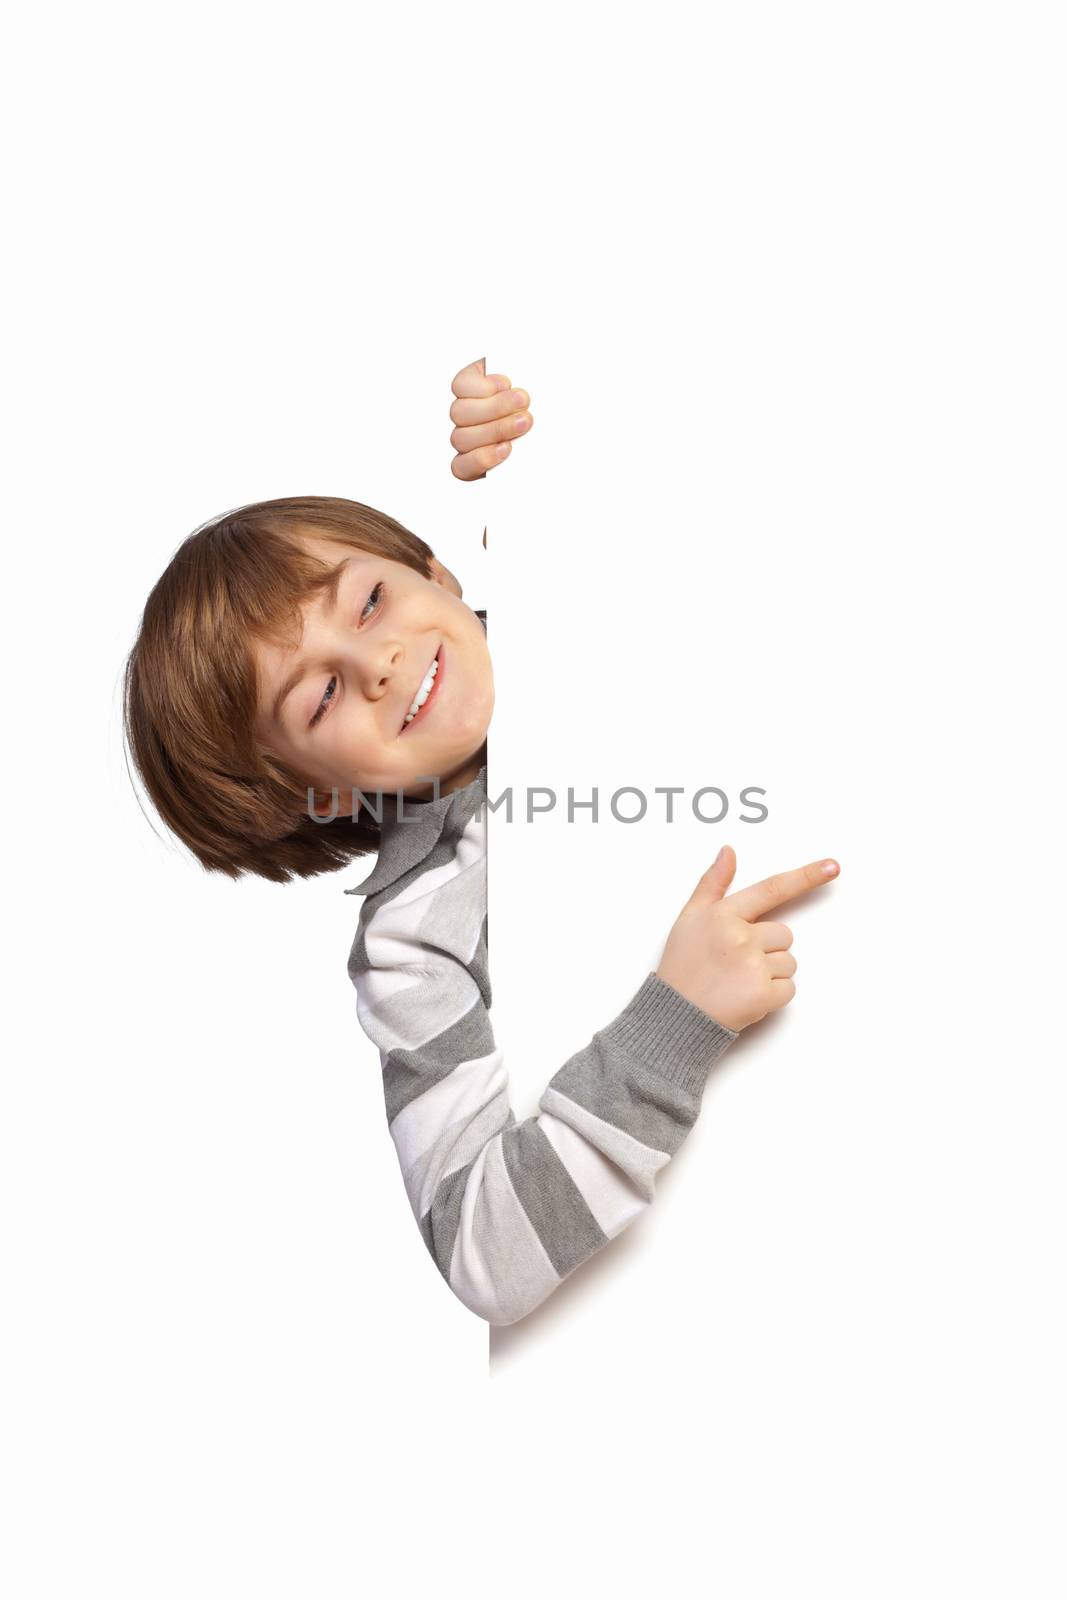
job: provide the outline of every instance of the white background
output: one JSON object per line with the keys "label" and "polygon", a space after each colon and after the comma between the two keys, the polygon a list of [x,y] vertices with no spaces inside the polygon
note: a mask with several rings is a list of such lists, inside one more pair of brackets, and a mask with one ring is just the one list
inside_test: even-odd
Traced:
{"label": "white background", "polygon": [[[11,1596],[348,1596],[376,1581],[410,1593],[656,1591],[702,1583],[719,1596],[1063,1595],[1063,924],[1059,547],[1064,533],[1064,53],[1054,6],[924,4],[658,8],[58,7],[18,23],[7,61],[6,445],[9,1028],[1,1127],[4,1587]],[[602,822],[489,823],[494,1018],[521,1118],[562,1061],[616,1014],[656,961],[673,918],[722,841],[738,849],[739,883],[830,853],[842,878],[788,911],[799,963],[797,1000],[729,1051],[649,1213],[514,1328],[490,1331],[450,1295],[417,1237],[386,1128],[376,1053],[360,1031],[345,966],[359,902],[341,893],[364,869],[292,886],[214,880],[142,815],[122,756],[120,672],[148,590],[185,534],[229,505],[296,493],[343,494],[383,508],[428,540],[488,613],[497,687],[489,788],[600,790]],[[531,392],[535,431],[484,484],[450,477],[450,376],[480,354]],[[622,784],[767,788],[766,823],[614,822],[607,799]]]}

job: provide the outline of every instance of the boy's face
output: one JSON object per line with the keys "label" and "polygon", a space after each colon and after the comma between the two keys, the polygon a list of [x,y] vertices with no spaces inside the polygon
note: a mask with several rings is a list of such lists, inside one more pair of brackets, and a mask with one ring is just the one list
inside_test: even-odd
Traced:
{"label": "boy's face", "polygon": [[[256,733],[261,744],[304,776],[317,790],[316,810],[329,814],[332,788],[339,790],[337,814],[351,815],[351,789],[433,799],[433,777],[440,777],[439,793],[446,793],[472,780],[478,772],[494,704],[493,676],[485,631],[476,613],[463,601],[457,579],[435,559],[430,580],[406,565],[308,534],[301,539],[305,549],[334,567],[343,564],[334,608],[324,594],[303,606],[304,634],[295,648],[253,640],[259,686]],[[440,661],[431,695],[411,722],[404,721],[436,657]]]}

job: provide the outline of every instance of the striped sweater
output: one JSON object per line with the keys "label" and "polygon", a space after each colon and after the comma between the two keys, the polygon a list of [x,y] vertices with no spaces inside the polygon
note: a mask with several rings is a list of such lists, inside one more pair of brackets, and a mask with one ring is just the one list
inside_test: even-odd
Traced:
{"label": "striped sweater", "polygon": [[538,1114],[517,1123],[509,1101],[507,1072],[491,1026],[487,920],[487,765],[470,784],[430,802],[404,802],[385,794],[379,857],[369,877],[345,893],[365,896],[348,962],[361,1027],[380,1052],[387,1117],[408,1198],[430,1255],[452,1291],[471,1310],[495,1326],[513,1324],[539,1305],[570,1273],[641,1215],[654,1198],[655,1179],[695,1123],[709,1067],[737,1037],[650,971],[620,1013],[560,1067],[541,1095]]}

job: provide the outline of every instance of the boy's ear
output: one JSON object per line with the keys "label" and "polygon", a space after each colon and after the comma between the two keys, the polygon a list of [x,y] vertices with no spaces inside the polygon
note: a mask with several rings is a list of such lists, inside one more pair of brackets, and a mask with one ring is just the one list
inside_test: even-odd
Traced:
{"label": "boy's ear", "polygon": [[458,580],[452,572],[448,569],[435,557],[430,557],[431,580],[440,584],[458,597],[462,597],[462,589]]}
{"label": "boy's ear", "polygon": [[[335,817],[348,817],[353,815],[350,793],[346,810],[344,791],[339,791],[337,795],[327,794],[322,794],[316,791],[312,809],[316,816],[320,816],[325,819],[330,818],[332,811]],[[335,803],[337,809],[334,813]]]}

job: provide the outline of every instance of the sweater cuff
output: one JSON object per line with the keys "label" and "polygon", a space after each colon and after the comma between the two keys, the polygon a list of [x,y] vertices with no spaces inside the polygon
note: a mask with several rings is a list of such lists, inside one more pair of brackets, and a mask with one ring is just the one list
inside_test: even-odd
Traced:
{"label": "sweater cuff", "polygon": [[703,1088],[711,1066],[737,1037],[737,1033],[722,1025],[653,972],[649,972],[640,987],[619,1015],[599,1033],[663,1077],[688,1091],[699,1093]]}

